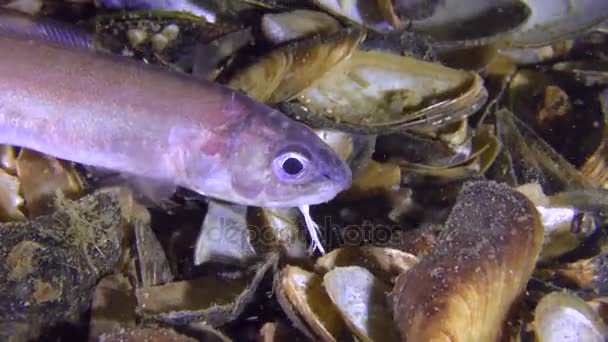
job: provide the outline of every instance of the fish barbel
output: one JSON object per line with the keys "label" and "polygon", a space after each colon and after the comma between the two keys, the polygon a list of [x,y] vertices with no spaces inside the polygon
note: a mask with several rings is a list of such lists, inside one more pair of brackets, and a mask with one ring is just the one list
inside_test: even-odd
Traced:
{"label": "fish barbel", "polygon": [[33,30],[26,19],[15,20],[15,16],[2,10],[0,16],[0,143],[24,147],[62,159],[190,189],[209,197],[239,204],[263,207],[293,207],[327,202],[351,185],[351,171],[344,161],[309,128],[242,93],[216,83],[122,57],[77,47],[77,42],[64,43],[56,37],[49,39]]}

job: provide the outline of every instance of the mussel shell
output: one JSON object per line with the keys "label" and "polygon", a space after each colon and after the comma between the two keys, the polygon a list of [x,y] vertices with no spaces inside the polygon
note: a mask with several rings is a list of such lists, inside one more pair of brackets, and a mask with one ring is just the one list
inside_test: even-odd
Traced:
{"label": "mussel shell", "polygon": [[504,182],[514,187],[530,183],[540,183],[545,194],[550,195],[561,191],[591,187],[590,181],[561,155],[557,152],[531,128],[511,112],[505,109],[501,109],[493,114],[496,120],[498,135],[503,146],[497,159],[491,166],[489,172],[493,180]]}
{"label": "mussel shell", "polygon": [[365,39],[359,44],[359,49],[367,51],[384,51],[400,55],[408,56],[423,60],[433,61],[437,61],[437,50],[434,42],[430,37],[409,31],[393,31],[380,33],[371,30],[367,32]]}
{"label": "mussel shell", "polygon": [[584,60],[580,61],[574,61],[560,62],[553,65],[552,70],[555,72],[568,74],[572,76],[575,80],[579,81],[585,85],[590,87],[595,86],[604,86],[608,85],[608,64],[606,61],[598,60]]}
{"label": "mussel shell", "polygon": [[376,136],[372,135],[356,134],[327,129],[314,130],[319,137],[335,151],[349,166],[354,176],[362,169],[365,167],[370,160],[375,150]]}
{"label": "mussel shell", "polygon": [[574,37],[598,25],[608,18],[608,2],[604,1],[590,0],[529,0],[525,2],[531,9],[531,16],[522,27],[512,34],[503,42],[506,46],[517,47],[537,47]]}
{"label": "mussel shell", "polygon": [[[430,36],[437,41],[437,46],[443,49],[449,49],[490,43],[514,31],[523,25],[531,15],[530,7],[523,1],[515,0],[506,0],[492,1],[476,0],[463,2],[456,0],[432,1],[407,1],[407,4],[397,3],[392,0],[362,0],[345,2],[334,0],[314,0],[316,5],[334,15],[348,21],[354,22],[379,32],[401,31],[408,26],[415,32]],[[479,27],[485,28],[480,31]]]}
{"label": "mussel shell", "polygon": [[514,32],[525,23],[528,18],[532,15],[531,10],[524,1],[514,0],[487,1],[483,0],[468,1],[464,2],[457,0],[445,0],[436,10],[433,15],[422,20],[414,20],[411,24],[414,31],[428,35],[437,41],[440,48],[444,49],[463,48],[461,47],[484,45],[495,41],[499,38]]}
{"label": "mussel shell", "polygon": [[261,24],[261,29],[266,39],[275,44],[280,44],[322,33],[332,33],[338,31],[341,27],[339,22],[332,17],[322,12],[316,11],[298,9],[293,11],[281,13],[270,13],[263,16]]}
{"label": "mussel shell", "polygon": [[608,188],[608,89],[604,89],[599,96],[599,102],[600,102],[604,119],[603,137],[601,142],[593,154],[586,159],[580,170],[584,174],[591,180],[591,182],[600,187]]}
{"label": "mussel shell", "polygon": [[[197,46],[207,44],[229,33],[242,30],[242,24],[229,21],[218,23],[209,23],[204,18],[185,12],[145,11],[131,11],[126,13],[121,12],[105,14],[95,17],[95,38],[97,45],[115,54],[126,55],[145,61],[172,67],[181,71],[189,72],[193,67],[193,60]],[[167,36],[165,30],[172,28],[174,32]]]}
{"label": "mussel shell", "polygon": [[241,90],[259,101],[272,104],[288,100],[323,76],[338,63],[349,57],[352,52],[365,36],[364,32],[356,28],[349,28],[327,35],[316,35],[308,39],[296,41],[273,50],[240,69],[232,70],[223,77],[228,78],[227,85],[233,88]]}
{"label": "mussel shell", "polygon": [[519,65],[526,65],[544,62],[552,60],[566,56],[572,49],[574,45],[573,40],[564,40],[548,45],[537,47],[507,48],[500,49],[500,54],[507,56]]}
{"label": "mussel shell", "polygon": [[324,275],[323,280],[324,286],[330,299],[337,308],[349,328],[359,340],[367,342],[378,341],[394,342],[399,340],[396,328],[391,318],[391,311],[386,299],[386,294],[390,291],[390,287],[361,266],[336,267]]}
{"label": "mussel shell", "polygon": [[535,316],[534,329],[536,337],[540,342],[570,339],[574,339],[579,341],[600,342],[605,341],[608,337],[608,327],[602,322],[600,317],[581,299],[570,293],[566,292],[563,293],[555,292],[546,296],[540,301],[535,310]]}
{"label": "mussel shell", "polygon": [[337,17],[345,21],[355,22],[356,23],[378,31],[388,31],[393,29],[393,26],[388,22],[384,18],[376,0],[361,0],[351,1],[329,0],[313,0],[314,4],[319,7]]}
{"label": "mussel shell", "polygon": [[486,102],[487,92],[479,75],[469,72],[447,68],[438,64],[378,51],[369,51],[355,50],[351,57],[338,64],[310,87],[305,89],[296,96],[294,101],[284,102],[279,106],[285,113],[313,127],[333,128],[349,132],[369,134],[387,134],[423,126],[439,126],[460,120],[474,113]]}
{"label": "mussel shell", "polygon": [[288,265],[275,275],[275,286],[277,290],[277,300],[294,325],[307,336],[313,340],[330,341],[336,341],[345,329],[344,323],[340,316],[339,310],[332,304],[330,299],[323,288],[322,279],[319,275],[305,270],[299,267]]}
{"label": "mussel shell", "polygon": [[210,200],[207,211],[195,244],[194,259],[194,265],[200,265],[209,262],[219,262],[227,264],[233,264],[242,265],[252,261],[256,258],[256,251],[252,245],[251,236],[247,219],[247,208],[246,206]]}
{"label": "mussel shell", "polygon": [[[574,81],[566,75],[528,69],[524,69],[515,74],[509,86],[508,96],[510,109],[513,113],[547,142],[554,149],[576,167],[580,167],[583,162],[594,152],[601,142],[603,126],[603,119],[596,93],[584,87],[579,83]],[[580,139],[583,134],[586,139]]]}
{"label": "mussel shell", "polygon": [[22,211],[21,211],[24,201],[19,192],[20,188],[20,180],[16,177],[8,173],[4,170],[0,169],[0,222],[22,221],[26,221],[26,217]]}

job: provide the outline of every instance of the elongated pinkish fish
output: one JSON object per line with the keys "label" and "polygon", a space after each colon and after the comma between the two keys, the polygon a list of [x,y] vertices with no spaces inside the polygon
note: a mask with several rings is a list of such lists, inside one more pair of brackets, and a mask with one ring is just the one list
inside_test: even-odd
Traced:
{"label": "elongated pinkish fish", "polygon": [[292,207],[322,203],[332,199],[351,184],[351,169],[314,132],[277,111],[227,87],[122,57],[97,52],[81,47],[79,41],[61,38],[61,27],[56,28],[4,12],[0,16],[0,143],[26,147],[61,159],[121,172],[157,182],[185,187],[207,196],[239,204],[264,207]]}

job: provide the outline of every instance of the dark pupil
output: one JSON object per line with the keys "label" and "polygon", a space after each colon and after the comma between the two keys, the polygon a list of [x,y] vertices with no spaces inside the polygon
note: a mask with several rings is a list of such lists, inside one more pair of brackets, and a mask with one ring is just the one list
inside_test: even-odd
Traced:
{"label": "dark pupil", "polygon": [[283,162],[282,167],[285,172],[290,175],[296,175],[302,171],[303,167],[303,165],[301,161],[296,158],[288,158]]}

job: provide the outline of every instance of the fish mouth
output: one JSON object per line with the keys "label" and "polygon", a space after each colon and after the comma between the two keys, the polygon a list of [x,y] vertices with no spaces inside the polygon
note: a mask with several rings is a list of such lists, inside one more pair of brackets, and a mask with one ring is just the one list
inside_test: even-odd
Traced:
{"label": "fish mouth", "polygon": [[329,185],[321,188],[313,192],[306,194],[299,195],[287,200],[267,201],[264,203],[263,207],[271,208],[278,207],[288,207],[286,208],[298,207],[304,205],[317,205],[326,203],[330,201],[335,198],[338,194],[344,190],[343,186]]}

